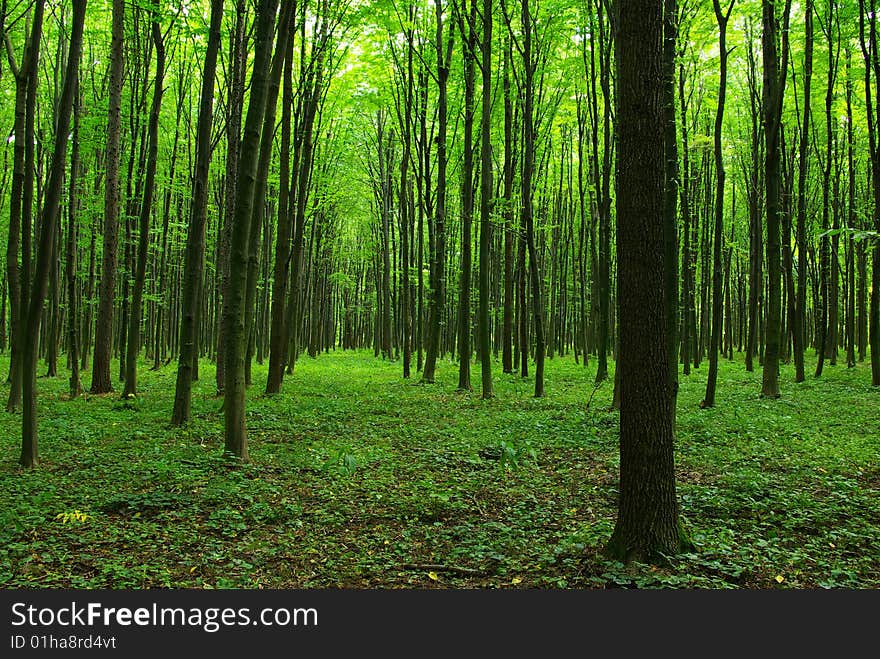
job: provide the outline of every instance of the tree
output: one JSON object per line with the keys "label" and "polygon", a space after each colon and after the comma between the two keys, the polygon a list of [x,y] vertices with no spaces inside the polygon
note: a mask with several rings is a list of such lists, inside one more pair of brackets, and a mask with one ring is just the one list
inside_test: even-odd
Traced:
{"label": "tree", "polygon": [[664,56],[663,61],[665,118],[666,178],[664,224],[665,265],[667,321],[666,332],[668,347],[668,360],[671,394],[670,404],[675,418],[679,384],[678,380],[679,312],[678,222],[677,216],[680,172],[677,139],[676,102],[676,58],[678,35],[679,13],[677,0],[664,0]]}
{"label": "tree", "polygon": [[727,71],[729,52],[726,39],[727,25],[736,0],[732,0],[725,11],[718,0],[712,0],[719,32],[720,75],[717,106],[714,126],[715,178],[715,217],[713,251],[712,322],[709,355],[709,369],[705,396],[701,404],[702,407],[714,407],[718,367],[718,356],[721,337],[722,313],[722,250],[724,223],[724,198],[725,174],[722,146],[722,133],[727,81]]}
{"label": "tree", "polygon": [[[880,56],[877,43],[876,12],[873,0],[866,9],[865,0],[860,0],[860,40],[865,66],[865,99],[870,147],[871,163],[871,177],[874,208],[874,231],[880,233],[880,139],[877,134],[880,123]],[[872,377],[872,386],[880,386],[880,240],[874,240],[872,248],[872,284],[870,297],[869,326],[869,336]],[[865,25],[866,17],[871,18],[867,34]]]}
{"label": "tree", "polygon": [[804,350],[805,339],[804,330],[804,320],[806,312],[807,266],[806,213],[809,137],[809,130],[811,122],[811,86],[813,67],[813,0],[807,0],[805,7],[805,32],[803,90],[803,105],[799,147],[797,210],[795,240],[798,252],[798,276],[795,311],[791,324],[793,351],[795,366],[795,382],[805,381]]}
{"label": "tree", "polygon": [[[56,226],[59,218],[65,169],[69,128],[76,89],[86,9],[86,0],[72,0],[73,11],[68,58],[64,76],[63,90],[57,110],[57,118],[51,167],[43,205],[32,289],[28,297],[29,303],[25,324],[25,336],[35,338],[39,333],[44,301],[47,294]],[[23,345],[22,360],[22,383],[23,397],[21,466],[34,467],[38,457],[38,436],[36,410],[36,374],[38,342],[30,339]]]}
{"label": "tree", "polygon": [[[34,135],[33,131],[39,57],[45,1],[39,0],[34,5],[31,28],[20,69],[16,64],[8,36],[4,33],[10,67],[15,77],[16,89],[14,134],[15,138],[9,228],[6,258],[7,277],[11,311],[10,325],[11,337],[10,393],[6,407],[7,411],[14,411],[20,406],[22,391],[22,350],[26,347],[25,320],[27,312],[30,281],[31,235],[31,222],[33,194],[33,151]],[[21,269],[17,266],[21,250]]]}
{"label": "tree", "polygon": [[656,560],[678,551],[682,545],[675,485],[673,450],[673,424],[666,334],[657,329],[666,327],[664,232],[665,184],[665,126],[663,60],[663,5],[649,0],[620,0],[616,37],[618,155],[616,168],[618,273],[620,408],[620,489],[617,520],[607,551],[618,560]]}
{"label": "tree", "polygon": [[459,390],[472,391],[470,379],[471,337],[471,313],[472,231],[474,204],[474,156],[473,140],[476,44],[476,0],[462,0],[461,5],[456,7],[462,40],[465,91],[464,98],[464,152],[462,169],[461,234],[461,256],[459,290],[458,328],[459,338],[458,352],[459,360]]}
{"label": "tree", "polygon": [[779,356],[781,336],[781,303],[780,240],[780,150],[781,117],[787,71],[789,31],[791,0],[786,0],[783,16],[782,58],[781,65],[778,57],[776,0],[762,0],[763,14],[762,46],[763,52],[763,110],[765,145],[765,166],[768,293],[767,300],[765,353],[762,377],[762,396],[777,399],[780,395],[778,378],[779,374]]}
{"label": "tree", "polygon": [[251,226],[261,130],[268,91],[268,72],[272,49],[274,20],[278,0],[260,0],[256,18],[254,67],[251,79],[251,92],[246,118],[239,162],[234,215],[232,220],[230,248],[230,273],[227,296],[224,300],[222,320],[226,339],[224,350],[225,384],[224,389],[225,451],[244,461],[248,460],[247,436],[245,414],[245,354],[247,347],[246,307],[247,275]]}
{"label": "tree", "polygon": [[71,141],[71,158],[68,189],[68,225],[66,247],[66,287],[68,307],[68,352],[70,367],[69,391],[71,399],[78,397],[83,392],[80,377],[80,341],[79,330],[80,318],[77,289],[77,244],[78,232],[77,228],[79,171],[81,97],[78,75],[73,104],[73,131]]}
{"label": "tree", "polygon": [[180,332],[178,367],[172,423],[177,426],[186,424],[190,417],[192,393],[192,371],[194,362],[198,359],[196,315],[203,285],[203,278],[208,195],[208,179],[211,156],[211,132],[213,120],[214,91],[217,60],[220,42],[223,11],[223,0],[212,0],[208,40],[203,71],[196,144],[196,170],[193,179],[192,204],[186,244],[182,306],[183,310]]}
{"label": "tree", "polygon": [[436,139],[437,161],[437,184],[433,223],[434,245],[431,267],[432,273],[431,279],[432,293],[429,308],[427,347],[422,377],[423,383],[433,383],[435,379],[436,364],[441,348],[441,331],[443,322],[445,303],[445,283],[446,219],[447,151],[448,105],[448,81],[454,41],[454,30],[449,30],[444,45],[444,32],[442,0],[435,0],[437,69],[435,79],[438,88],[437,133]]}
{"label": "tree", "polygon": [[159,131],[159,116],[163,96],[165,67],[165,52],[164,39],[159,22],[157,12],[154,12],[151,24],[151,36],[156,58],[156,70],[153,95],[148,126],[148,150],[144,188],[139,215],[139,226],[136,268],[129,320],[127,351],[125,357],[125,383],[122,397],[126,399],[135,397],[137,393],[137,361],[141,345],[141,321],[149,245],[150,221],[153,209],[153,199],[155,194]]}
{"label": "tree", "polygon": [[481,363],[481,378],[482,398],[487,399],[493,397],[491,365],[489,290],[490,276],[491,215],[493,186],[493,168],[491,142],[492,64],[492,46],[493,4],[492,0],[483,0],[482,14],[483,30],[481,45],[482,103],[480,172],[481,176],[480,195],[479,290],[478,332],[478,346]]}
{"label": "tree", "polygon": [[96,324],[92,371],[91,394],[109,393],[113,390],[110,367],[118,252],[118,228],[120,204],[119,179],[121,126],[121,107],[124,66],[123,54],[125,0],[113,0],[112,11],[112,28],[107,133],[105,156],[105,180],[103,246],[99,301]]}

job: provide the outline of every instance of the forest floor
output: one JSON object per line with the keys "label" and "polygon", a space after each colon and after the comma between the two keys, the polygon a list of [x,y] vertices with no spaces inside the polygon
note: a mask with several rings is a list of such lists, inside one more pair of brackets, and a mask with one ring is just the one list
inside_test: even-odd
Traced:
{"label": "forest floor", "polygon": [[760,399],[760,369],[747,374],[740,355],[734,363],[722,360],[716,409],[699,410],[707,367],[681,379],[676,460],[682,520],[696,548],[663,568],[615,563],[601,555],[615,518],[618,463],[617,413],[609,411],[612,381],[593,391],[594,362],[585,370],[569,357],[547,360],[546,399],[533,399],[533,381],[495,371],[496,399],[456,392],[457,365],[443,361],[436,385],[401,380],[399,363],[384,363],[368,354],[338,353],[302,359],[277,398],[262,396],[266,369],[257,365],[248,405],[251,464],[238,467],[222,455],[222,412],[213,388],[213,366],[203,361],[193,400],[193,421],[185,431],[169,427],[175,380],[174,364],[141,374],[142,396],[123,403],[118,394],[67,400],[67,376],[39,380],[41,464],[32,472],[18,468],[20,416],[0,412],[0,586],[10,588],[315,588],[601,588],[624,587],[751,588],[880,587],[880,391],[871,388],[868,365],[826,367],[824,378],[794,385],[792,366],[783,366],[781,400]]}

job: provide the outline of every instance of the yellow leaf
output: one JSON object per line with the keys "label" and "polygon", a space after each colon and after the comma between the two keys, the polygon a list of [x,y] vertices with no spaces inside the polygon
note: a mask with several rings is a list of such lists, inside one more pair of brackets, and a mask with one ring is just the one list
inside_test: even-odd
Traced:
{"label": "yellow leaf", "polygon": [[780,575],[777,575],[775,578],[776,582],[781,584],[784,580],[784,576]]}
{"label": "yellow leaf", "polygon": [[197,568],[197,566],[194,566],[190,568],[189,573],[192,574]]}
{"label": "yellow leaf", "polygon": [[511,580],[511,584],[513,585],[517,585],[521,583],[522,581],[523,580],[519,577],[515,577]]}
{"label": "yellow leaf", "polygon": [[438,581],[439,578],[436,572],[432,571],[428,573],[428,576],[431,580]]}

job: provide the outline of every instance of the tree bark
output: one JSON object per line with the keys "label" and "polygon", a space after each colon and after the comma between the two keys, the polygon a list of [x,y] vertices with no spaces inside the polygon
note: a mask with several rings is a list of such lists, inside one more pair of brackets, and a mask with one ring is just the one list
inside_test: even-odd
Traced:
{"label": "tree bark", "polygon": [[32,338],[23,346],[22,359],[23,408],[22,421],[22,440],[20,464],[25,467],[34,467],[38,457],[38,434],[36,410],[36,372],[38,340],[43,304],[47,294],[56,226],[58,221],[67,153],[68,133],[76,88],[86,7],[86,0],[72,0],[73,12],[69,51],[61,97],[59,102],[51,168],[43,205],[32,290],[28,297],[29,307],[25,322],[25,335]]}
{"label": "tree bark", "polygon": [[781,334],[781,318],[780,217],[780,141],[782,104],[787,73],[789,20],[791,0],[786,0],[782,33],[782,61],[781,66],[777,54],[777,19],[775,11],[776,0],[763,0],[763,24],[762,41],[764,72],[763,105],[765,136],[765,167],[767,242],[768,300],[765,324],[765,346],[762,379],[762,396],[777,399],[780,395],[778,378]]}
{"label": "tree bark", "polygon": [[213,121],[214,88],[223,14],[223,0],[212,0],[208,39],[202,78],[201,94],[196,139],[196,158],[191,207],[184,262],[184,278],[178,364],[174,405],[171,421],[172,425],[179,426],[188,423],[191,413],[193,364],[198,358],[196,317],[203,281],[208,194],[208,179],[211,156],[211,132]]}
{"label": "tree bark", "polygon": [[111,50],[105,176],[104,218],[102,263],[92,368],[91,394],[110,393],[113,389],[110,368],[118,252],[118,231],[120,198],[119,181],[121,122],[121,105],[124,63],[123,41],[125,4],[124,0],[113,0]]}
{"label": "tree bark", "polygon": [[151,34],[156,56],[156,71],[153,96],[148,126],[148,149],[145,179],[140,209],[136,268],[129,317],[129,325],[125,359],[125,382],[122,399],[134,398],[137,393],[137,360],[141,345],[141,324],[144,292],[149,244],[150,221],[155,193],[155,182],[157,165],[159,118],[162,102],[165,66],[165,51],[163,37],[157,15],[155,13],[151,26]]}
{"label": "tree bark", "polygon": [[268,90],[268,73],[273,41],[273,29],[277,0],[260,0],[256,21],[254,66],[251,81],[251,93],[245,124],[245,132],[241,147],[234,214],[231,229],[230,254],[230,275],[227,296],[224,300],[222,320],[226,339],[224,349],[225,385],[224,419],[225,423],[224,450],[244,461],[248,460],[247,436],[245,414],[245,353],[247,348],[246,307],[248,251],[256,181],[260,136]]}
{"label": "tree bark", "polygon": [[620,490],[617,521],[607,549],[618,561],[653,561],[677,552],[683,546],[679,528],[673,453],[673,432],[667,336],[657,329],[666,327],[664,229],[665,189],[665,128],[663,60],[663,4],[644,0],[620,0],[616,52],[618,89],[617,122],[618,147],[617,162],[617,224],[619,307],[620,439]]}

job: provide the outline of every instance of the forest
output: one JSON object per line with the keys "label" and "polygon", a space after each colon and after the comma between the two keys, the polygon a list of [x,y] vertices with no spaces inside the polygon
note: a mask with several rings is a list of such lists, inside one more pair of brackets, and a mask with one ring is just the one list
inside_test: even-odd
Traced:
{"label": "forest", "polygon": [[0,586],[7,588],[455,588],[601,589],[606,588],[806,589],[880,587],[880,60],[875,0],[0,0],[0,241],[0,396]]}

